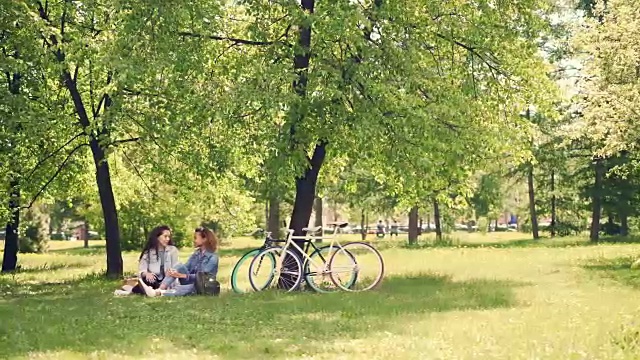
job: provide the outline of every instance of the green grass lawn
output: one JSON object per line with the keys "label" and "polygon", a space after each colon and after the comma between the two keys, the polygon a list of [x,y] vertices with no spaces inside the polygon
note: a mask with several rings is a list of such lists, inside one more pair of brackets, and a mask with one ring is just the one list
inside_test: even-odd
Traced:
{"label": "green grass lawn", "polygon": [[[82,242],[52,242],[50,253],[42,255],[20,254],[22,272],[0,276],[0,358],[107,359],[115,358],[182,359],[234,358],[331,359],[637,359],[640,355],[640,270],[630,270],[628,265],[640,254],[640,244],[607,244],[588,246],[582,239],[548,240],[533,244],[508,234],[463,235],[456,247],[426,247],[427,239],[417,248],[406,248],[405,239],[377,242],[386,262],[387,274],[380,289],[368,293],[348,294],[282,293],[274,292],[240,295],[230,293],[228,276],[234,263],[246,249],[259,244],[259,240],[239,239],[223,244],[219,277],[224,287],[220,297],[193,297],[177,299],[132,297],[116,298],[112,294],[118,283],[107,281],[96,275],[104,269],[104,249],[101,242],[92,242],[90,249],[81,249]],[[135,270],[137,253],[125,253],[126,271]],[[191,250],[183,249],[180,257],[185,260]]]}

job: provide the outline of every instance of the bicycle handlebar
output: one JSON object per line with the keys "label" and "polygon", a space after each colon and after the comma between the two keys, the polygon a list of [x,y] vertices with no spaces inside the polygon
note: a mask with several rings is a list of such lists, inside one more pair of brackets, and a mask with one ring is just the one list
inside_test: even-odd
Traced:
{"label": "bicycle handlebar", "polygon": [[260,228],[256,228],[255,230],[245,235],[246,236],[253,236],[257,234],[265,231],[264,229]]}

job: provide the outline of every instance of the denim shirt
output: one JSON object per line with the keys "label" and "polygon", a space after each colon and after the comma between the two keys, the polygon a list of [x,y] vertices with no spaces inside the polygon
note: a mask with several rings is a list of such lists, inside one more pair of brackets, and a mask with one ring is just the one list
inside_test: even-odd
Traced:
{"label": "denim shirt", "polygon": [[219,256],[215,253],[207,250],[203,251],[197,248],[194,253],[190,257],[185,265],[189,273],[186,280],[190,282],[195,282],[197,272],[205,272],[212,273],[215,275],[217,275],[219,261]]}

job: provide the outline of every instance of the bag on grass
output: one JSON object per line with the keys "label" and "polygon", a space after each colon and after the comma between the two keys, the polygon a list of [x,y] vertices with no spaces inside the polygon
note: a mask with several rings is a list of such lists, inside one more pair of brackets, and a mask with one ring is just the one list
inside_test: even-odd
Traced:
{"label": "bag on grass", "polygon": [[196,275],[196,283],[195,281],[196,293],[199,295],[207,295],[218,296],[220,292],[220,283],[216,280],[216,276],[214,273],[198,272]]}

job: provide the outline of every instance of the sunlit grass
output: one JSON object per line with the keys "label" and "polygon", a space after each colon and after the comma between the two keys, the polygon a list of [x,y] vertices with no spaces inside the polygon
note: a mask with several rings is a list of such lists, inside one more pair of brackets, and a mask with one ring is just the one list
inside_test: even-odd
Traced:
{"label": "sunlit grass", "polygon": [[[524,242],[526,236],[510,238],[495,234],[468,236],[466,243],[476,242],[484,246],[422,248],[410,249],[403,246],[407,239],[375,241],[386,261],[386,277],[379,290],[361,294],[268,293],[236,295],[229,292],[229,274],[234,263],[244,251],[260,244],[261,240],[243,238],[223,243],[220,276],[224,292],[219,298],[197,297],[178,299],[114,298],[112,293],[119,283],[105,281],[99,276],[105,265],[103,242],[92,242],[89,250],[70,248],[67,242],[52,242],[52,251],[46,255],[20,254],[21,272],[0,277],[0,357],[71,359],[98,358],[198,359],[223,358],[400,359],[636,359],[639,350],[640,312],[639,270],[631,270],[628,266],[640,253],[640,246],[633,244],[606,244],[587,246],[583,239],[547,240],[543,246]],[[134,272],[138,253],[124,253],[126,272]],[[181,250],[181,257],[184,261],[192,249]],[[498,248],[494,243],[509,244]]]}

